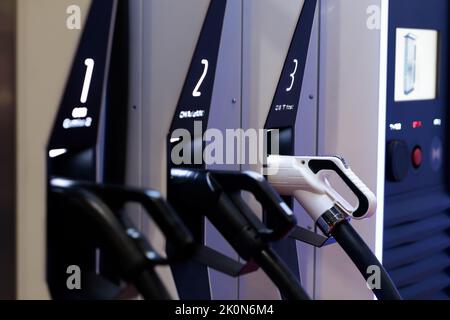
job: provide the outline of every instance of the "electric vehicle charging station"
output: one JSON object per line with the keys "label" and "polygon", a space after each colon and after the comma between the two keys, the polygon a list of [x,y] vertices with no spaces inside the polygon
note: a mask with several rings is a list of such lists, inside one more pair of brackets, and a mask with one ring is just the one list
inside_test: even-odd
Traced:
{"label": "electric vehicle charging station", "polygon": [[[317,128],[318,110],[317,110],[319,42],[319,10],[312,1],[306,7],[304,1],[285,1],[281,3],[275,3],[271,1],[250,1],[244,3],[244,33],[243,64],[243,128],[265,128],[265,127],[282,71],[288,75],[284,94],[293,96],[279,106],[285,112],[295,112],[295,106],[300,104],[295,136],[295,147],[291,145],[294,141],[292,133],[285,142],[285,146],[281,145],[279,151],[292,154],[292,147],[299,154],[317,154]],[[312,297],[318,298],[314,293],[315,253],[311,246],[298,244],[291,238],[289,250],[283,256],[290,256],[289,266],[293,269],[300,268],[296,273],[300,277],[304,287]],[[287,198],[288,203],[292,203],[300,224],[309,229],[314,230],[310,218],[297,213],[302,209]],[[248,284],[243,280],[243,290],[251,292],[253,287],[250,280]],[[268,285],[264,290],[276,297],[276,292]],[[247,167],[256,171],[261,171],[261,167]],[[275,129],[289,128],[289,124]],[[304,72],[303,83],[299,82],[302,76]],[[296,121],[292,116],[290,121]]]}
{"label": "electric vehicle charging station", "polygon": [[[167,140],[176,109],[201,32],[211,3],[218,1],[200,0],[189,1],[165,0],[163,1],[135,1],[131,2],[132,28],[136,33],[136,38],[132,38],[130,47],[133,48],[131,71],[135,76],[130,79],[132,105],[136,106],[136,110],[130,110],[129,138],[134,144],[129,144],[133,150],[129,153],[128,184],[154,188],[160,190],[167,190],[168,172],[168,160]],[[208,71],[213,70],[213,64],[199,63],[198,67],[199,74],[197,79],[191,79],[197,83],[202,78],[207,81],[214,80],[214,91],[211,83],[196,90],[210,96],[210,126],[220,130],[228,128],[238,128],[240,123],[241,63],[241,43],[239,39],[241,32],[241,0],[229,0],[226,6],[218,11],[218,16],[223,18],[222,31],[212,35],[213,42],[219,41],[212,58],[217,61],[215,76],[211,78],[211,72],[201,76],[208,65]],[[214,299],[238,299],[238,280],[208,269],[211,280],[211,294]],[[206,244],[232,258],[237,259],[237,255],[208,222],[205,227]],[[178,293],[170,270],[165,270],[164,277],[174,296]],[[239,170],[239,166],[229,166],[215,169]],[[148,228],[153,235],[152,226],[144,221],[144,228]],[[218,18],[214,27],[216,29],[222,23]],[[165,248],[164,242],[160,241],[160,250]]]}
{"label": "electric vehicle charging station", "polygon": [[[144,38],[140,52],[140,45],[130,46],[137,49],[136,57],[142,61],[142,69],[137,62],[135,71],[144,81],[142,88],[148,88],[141,92],[136,90],[136,100],[142,99],[143,110],[130,117],[136,121],[130,128],[139,128],[130,134],[131,139],[139,138],[139,152],[143,155],[134,160],[135,165],[131,175],[132,183],[151,183],[141,180],[152,172],[156,179],[151,179],[147,181],[160,181],[158,188],[164,189],[166,185],[164,172],[161,168],[168,160],[169,151],[164,149],[162,132],[164,132],[163,120],[167,120],[166,125],[171,128],[170,133],[180,127],[173,127],[174,123],[189,123],[189,127],[185,127],[192,133],[192,119],[209,116],[209,126],[220,131],[231,128],[241,128],[241,122],[246,125],[253,120],[253,125],[243,127],[250,128],[264,128],[262,124],[254,125],[255,120],[264,123],[268,113],[259,107],[265,105],[261,99],[270,95],[270,91],[266,90],[267,82],[262,86],[262,79],[271,79],[275,87],[278,83],[280,71],[272,71],[270,77],[259,74],[258,80],[254,78],[253,72],[267,69],[277,64],[273,61],[279,61],[279,70],[283,69],[283,65],[292,40],[292,35],[297,26],[299,30],[298,34],[309,42],[308,51],[300,45],[301,54],[299,58],[306,59],[305,70],[306,80],[303,86],[308,89],[295,94],[301,94],[300,98],[304,103],[308,117],[301,113],[299,117],[301,124],[307,124],[298,127],[303,136],[311,139],[296,139],[302,153],[311,154],[317,153],[317,137],[319,133],[316,122],[319,117],[317,109],[317,101],[319,74],[318,64],[319,60],[319,10],[314,10],[315,5],[310,2],[305,7],[301,2],[277,4],[277,10],[273,10],[274,3],[261,1],[255,2],[244,2],[241,8],[231,0],[227,6],[224,18],[221,43],[217,63],[213,94],[211,100],[210,110],[205,110],[205,104],[195,109],[196,104],[189,100],[183,101],[183,93],[187,97],[191,97],[191,91],[187,92],[183,84],[186,74],[182,74],[170,79],[165,79],[167,74],[173,75],[174,61],[180,62],[184,61],[185,65],[181,70],[185,70],[197,62],[194,79],[190,79],[191,73],[187,77],[187,90],[195,88],[192,94],[196,93],[201,95],[200,88],[208,78],[209,59],[201,59],[201,54],[195,50],[202,46],[197,43],[197,39],[201,39],[202,23],[208,21],[208,15],[197,13],[199,20],[197,30],[201,30],[191,40],[189,56],[195,58],[181,60],[180,56],[169,59],[176,54],[181,55],[179,45],[186,40],[186,36],[175,33],[177,29],[172,23],[164,32],[164,42],[159,37],[163,36],[156,28],[151,34],[150,27],[146,26],[147,21],[152,21],[160,27],[164,25],[164,21],[173,21],[169,13],[164,11],[169,7],[161,7],[158,2],[149,3],[150,7],[145,7],[136,6],[136,10],[143,13],[143,30],[139,29],[139,23],[136,27],[143,32],[148,29],[151,36]],[[237,288],[237,282],[223,276],[210,273],[210,281],[212,298],[280,298],[278,291],[260,272],[239,278],[239,292]],[[242,9],[244,38],[243,57],[243,82],[242,97],[245,104],[250,99],[256,99],[259,110],[254,110],[249,107],[242,110],[242,119],[240,119],[240,111],[235,107],[239,105],[240,92],[237,87],[233,89],[230,84],[240,83],[240,68],[232,69],[228,66],[241,66],[239,52],[241,43],[235,40],[240,31],[236,24],[229,25],[229,19],[233,11],[237,18]],[[313,249],[309,248],[304,251],[308,254],[303,259],[302,272],[308,275],[302,279],[312,294],[318,286],[313,275],[316,273],[316,262],[313,256],[318,255]],[[349,266],[343,281],[354,282],[359,289],[365,293],[349,290],[349,297],[353,294],[359,299],[366,298],[371,299],[372,295],[361,279],[359,273],[350,263],[346,257],[341,257]],[[235,255],[211,227],[207,227],[205,232],[206,238],[215,248],[219,248],[235,257]],[[276,39],[279,43],[283,38],[285,42],[284,50],[280,50],[280,46],[274,51],[267,50],[262,44],[268,44],[261,40],[262,35],[265,37],[270,36],[269,40]],[[165,97],[161,88],[174,87],[174,81],[179,81],[175,96],[182,96],[178,105],[174,101],[173,95]],[[170,122],[166,113],[174,115],[173,110],[162,110],[161,105],[174,104],[178,106],[175,120]],[[157,119],[158,124],[152,120],[150,125],[151,135],[146,129],[142,122],[142,116],[147,119]],[[174,47],[170,47],[172,32],[177,36],[173,40],[177,45],[177,51],[173,51]],[[314,225],[310,225],[309,218],[303,218],[305,227],[313,231]],[[305,17],[306,14],[309,22],[299,21],[299,16]],[[236,167],[225,166],[219,169],[235,170]],[[297,70],[303,61],[297,60],[295,64]],[[286,87],[294,88],[295,79]],[[333,290],[324,290],[328,294],[333,297]],[[346,297],[345,293],[339,292],[339,298]],[[295,78],[295,72],[290,74],[289,79]],[[199,138],[198,148],[202,148],[202,142]],[[161,70],[163,78],[154,70]],[[210,89],[210,83],[206,82],[205,88]],[[149,114],[157,114],[159,117],[149,117]],[[328,275],[334,279],[337,275],[333,273]],[[150,76],[147,82],[148,74],[155,74],[155,77]],[[155,156],[149,157],[150,149]],[[271,25],[268,21],[273,21],[277,26]],[[162,151],[154,153],[155,147]],[[251,96],[256,91],[259,97]],[[160,43],[165,43],[167,47],[161,47]],[[212,166],[206,168],[212,170],[217,169]],[[153,51],[146,53],[148,48],[152,48]],[[228,69],[221,69],[227,63]],[[282,15],[288,13],[289,19]],[[250,37],[247,44],[245,36]],[[154,16],[154,12],[158,12],[158,17]],[[329,259],[337,259],[334,255]],[[272,19],[266,19],[268,14]],[[201,71],[198,66],[204,66]],[[295,271],[295,265],[290,269]],[[309,8],[303,12],[304,7]],[[331,256],[324,254],[325,258]],[[177,19],[178,23],[184,22]],[[324,293],[323,298],[328,298]],[[297,278],[301,273],[297,272]],[[290,28],[292,33],[287,32]],[[231,83],[230,79],[236,80]],[[140,135],[141,129],[144,134]],[[255,169],[251,167],[244,169]]]}
{"label": "electric vehicle charging station", "polygon": [[[127,74],[127,36],[128,2],[110,1],[106,7],[102,1],[92,1],[86,22],[51,135],[48,150],[47,259],[47,283],[52,298],[59,300],[132,298],[139,294],[146,299],[167,300],[171,297],[155,270],[157,266],[175,263],[192,255],[195,247],[192,237],[177,215],[156,191],[125,187],[122,182],[124,169],[120,156],[113,153],[122,151],[126,129],[121,121],[124,116],[127,94],[123,87],[123,74]],[[124,212],[124,206],[129,203],[142,204],[143,211],[153,220],[163,233],[172,248],[172,255],[165,257],[159,255],[130,219]],[[66,276],[72,273],[79,279],[72,283]]]}
{"label": "electric vehicle charging station", "polygon": [[[402,208],[400,204],[412,195],[400,197],[402,180],[405,188],[420,190],[421,186],[413,183],[422,170],[424,184],[433,184],[431,171],[434,165],[436,186],[438,178],[445,179],[445,172],[438,169],[444,143],[438,135],[444,134],[443,123],[444,111],[435,111],[434,119],[420,120],[429,118],[431,113],[416,105],[418,121],[399,109],[412,101],[404,103],[394,99],[394,80],[404,65],[406,79],[396,80],[406,88],[402,94],[412,100],[422,100],[409,96],[418,82],[417,77],[419,66],[411,60],[418,51],[417,38],[411,31],[399,35],[397,28],[410,28],[414,26],[423,29],[439,30],[439,56],[444,57],[439,63],[439,75],[446,75],[447,28],[446,21],[448,10],[446,1],[436,1],[431,4],[387,1],[339,1],[320,1],[309,49],[298,112],[295,154],[333,154],[345,156],[353,168],[377,195],[378,207],[376,218],[353,223],[380,259],[384,257],[386,266],[406,298],[420,298],[445,296],[448,289],[448,276],[438,270],[448,269],[448,263],[442,254],[448,247],[446,216],[437,209],[428,209],[410,216],[405,212],[402,219],[399,215],[408,205]],[[263,126],[269,107],[276,108],[269,93],[263,94],[261,88],[271,88],[275,91],[284,62],[294,70],[290,79],[294,80],[297,63],[289,60],[288,51],[292,33],[286,34],[286,30],[295,30],[295,17],[288,21],[288,9],[283,19],[276,15],[277,11],[269,8],[269,1],[253,4],[253,13],[244,25],[244,34],[248,35],[249,46],[244,48],[244,82],[243,113],[250,128]],[[372,295],[363,281],[357,279],[358,273],[336,245],[314,250],[315,258],[303,259],[311,249],[299,248],[302,279],[311,296],[320,299],[371,299]],[[426,240],[419,235],[411,237],[408,233],[418,226],[411,223],[421,215],[435,217],[424,225],[425,230],[442,230],[435,235],[436,241]],[[438,79],[441,96],[428,103],[439,106],[446,98],[447,79]],[[260,50],[270,34],[279,44],[271,48],[276,54],[268,50]],[[445,204],[449,195],[442,193],[440,199],[428,200],[424,197],[414,201]],[[404,60],[395,69],[395,54],[401,47],[406,49]],[[426,15],[419,21],[419,12],[429,12],[441,12],[434,22]],[[425,122],[436,127],[419,138],[418,132]],[[396,48],[394,39],[399,38],[408,44]],[[432,71],[437,52],[429,54],[431,64]],[[423,148],[424,168],[418,168]],[[297,215],[303,222],[301,209],[296,208]],[[279,105],[280,111],[286,111],[289,105]],[[267,70],[264,76],[252,70]],[[279,26],[290,21],[290,28]],[[435,272],[435,276],[429,279],[425,276]],[[420,248],[424,252],[421,256],[416,254]],[[435,74],[428,80],[433,83]]]}
{"label": "electric vehicle charging station", "polygon": [[[173,6],[182,10],[179,3],[166,3],[162,6],[158,1],[145,3],[142,11],[138,5],[135,9],[144,12],[144,30],[147,30],[147,21],[160,22],[153,36],[144,38],[142,59],[144,74],[150,72],[155,74],[155,70],[162,70],[164,77],[149,78],[153,81],[147,83],[145,74],[143,87],[151,89],[138,94],[143,94],[143,101],[151,102],[143,105],[142,114],[145,118],[145,125],[156,130],[152,130],[152,137],[143,135],[140,143],[142,154],[153,154],[150,163],[144,162],[140,163],[142,172],[147,172],[152,165],[159,165],[157,172],[161,172],[161,164],[170,175],[164,176],[168,182],[168,200],[184,217],[184,221],[190,228],[197,240],[205,241],[218,251],[225,253],[236,260],[236,255],[227,242],[231,243],[241,257],[260,259],[248,253],[261,245],[255,244],[249,247],[247,243],[237,244],[229,227],[247,224],[248,232],[264,232],[266,236],[258,235],[264,242],[277,240],[288,231],[280,222],[281,231],[276,228],[269,230],[249,214],[239,197],[228,194],[228,189],[224,188],[226,194],[220,197],[229,197],[232,205],[226,208],[222,206],[222,215],[229,217],[228,221],[234,221],[236,225],[227,225],[227,219],[218,220],[213,216],[207,216],[219,230],[217,231],[210,225],[203,226],[202,207],[187,210],[193,205],[188,203],[180,204],[186,192],[195,193],[193,189],[196,185],[193,180],[191,190],[180,189],[180,184],[185,184],[182,178],[188,176],[197,177],[203,173],[182,171],[186,169],[206,170],[209,179],[220,181],[235,180],[237,184],[247,181],[250,186],[248,190],[266,206],[278,207],[273,213],[290,225],[290,211],[279,205],[281,201],[273,192],[261,176],[241,174],[239,164],[223,165],[210,165],[203,161],[203,133],[209,128],[220,132],[240,128],[240,88],[241,42],[236,40],[236,36],[241,34],[241,27],[235,21],[240,21],[241,11],[241,1],[221,1],[213,0],[202,4],[206,6],[206,13],[199,10],[200,6],[194,6],[196,11],[193,17],[199,17],[198,32],[194,33],[196,37],[189,38],[191,50],[188,55],[192,59],[184,59],[188,72],[175,77],[169,70],[173,67],[174,61],[181,62],[179,57],[170,60],[169,56],[180,53],[180,48],[173,52],[159,45],[161,35],[165,38],[164,43],[175,43],[178,47],[186,38],[184,34],[179,34],[173,39],[169,36],[177,26],[171,23],[169,31],[161,26],[161,21],[173,21]],[[217,274],[203,266],[191,265],[172,269],[178,293],[181,299],[237,299],[241,297],[238,290],[238,280],[222,274]],[[172,151],[185,141],[177,136],[180,130],[184,130],[194,138],[194,160],[199,158],[195,151],[200,151],[200,162],[179,165],[172,159]],[[175,103],[175,109],[169,109],[172,100],[153,102],[156,96],[160,98],[161,86],[173,87],[175,81],[182,81],[173,95],[181,97]],[[192,197],[191,202],[208,203],[216,195],[204,193]],[[299,285],[294,278],[287,286],[289,290]],[[159,137],[164,138],[166,142],[157,144],[151,141]],[[272,261],[268,264],[263,262],[262,270],[273,267]],[[278,271],[274,273],[269,271],[273,281],[277,282]],[[140,168],[136,165],[131,177],[143,176],[135,173]],[[265,295],[264,291],[250,297],[257,298]],[[162,120],[167,118],[167,127],[161,126]],[[133,129],[132,137],[141,136]],[[145,54],[147,48],[152,48],[151,54]],[[195,127],[195,123],[203,125],[201,129]],[[159,106],[168,104],[167,108],[163,109]],[[147,100],[147,92],[153,100]],[[294,292],[289,298],[296,296],[298,292]],[[217,233],[224,234],[226,241]],[[184,27],[177,32],[186,32]],[[158,118],[149,116],[158,113]],[[129,128],[140,128],[131,124]],[[285,267],[280,263],[279,271]],[[142,69],[138,65],[134,71]],[[177,19],[180,25],[184,20]],[[260,192],[268,188],[269,192]],[[139,115],[136,120],[143,120]],[[130,183],[137,184],[136,179]],[[264,280],[269,283],[267,275]],[[191,141],[188,148],[191,152]],[[230,174],[226,174],[223,170],[227,170]],[[189,20],[192,24],[192,15]],[[233,189],[231,193],[238,191]]]}
{"label": "electric vehicle charging station", "polygon": [[[105,139],[104,129],[99,126],[104,123],[106,95],[117,6],[117,1],[113,1],[105,8],[101,2],[93,2],[73,65],[59,111],[55,121],[48,148],[48,186],[50,187],[52,178],[57,176],[94,182],[103,182],[104,168],[102,164],[103,160]],[[49,289],[53,296],[67,298],[70,293],[63,280],[69,266],[74,265],[89,271],[93,278],[98,277],[93,285],[99,287],[100,293],[103,289],[101,275],[109,273],[102,269],[107,258],[102,256],[105,252],[96,238],[94,229],[89,230],[88,226],[84,226],[81,220],[66,218],[61,212],[70,212],[69,208],[64,210],[64,201],[56,200],[49,191],[48,196],[48,233],[47,237],[48,255],[47,266]],[[87,229],[87,236],[83,239],[79,239],[76,235],[80,229]],[[72,256],[63,255],[63,251],[71,251]],[[104,12],[103,21],[99,19],[99,12]],[[72,212],[72,217],[77,215]]]}
{"label": "electric vehicle charging station", "polygon": [[[378,136],[380,131],[378,122],[382,112],[379,106],[379,80],[382,50],[381,34],[385,29],[372,30],[368,28],[369,9],[378,9],[380,24],[382,20],[382,3],[346,2],[320,1],[316,10],[306,56],[303,61],[295,57],[290,60],[288,53],[295,40],[299,18],[307,6],[298,2],[274,6],[270,1],[247,3],[249,12],[244,28],[244,34],[248,34],[248,46],[244,48],[244,103],[243,112],[247,128],[264,127],[270,110],[282,112],[294,112],[297,104],[298,110],[295,132],[294,154],[301,155],[329,154],[344,155],[372,190],[376,190],[378,198],[382,197],[380,185],[384,184],[384,175],[377,164],[384,156]],[[339,248],[332,246],[316,249],[301,245],[298,250],[299,262],[303,283],[310,295],[318,299],[372,299],[372,294],[361,280],[357,270]],[[375,251],[376,235],[380,235],[380,220],[372,219],[356,224],[358,231],[369,244]],[[301,92],[297,94],[297,101],[278,105],[274,94],[278,85],[283,86],[286,80],[286,89],[292,89],[290,83],[297,81],[297,86],[301,86]],[[314,226],[298,205],[294,208],[298,218],[305,227],[313,230]],[[337,66],[343,65],[356,72],[351,64],[359,63],[366,71],[352,77]],[[371,84],[354,93],[355,81],[360,82],[366,76]],[[355,102],[359,100],[372,108],[355,110]],[[358,44],[362,46],[355,59],[356,53],[348,52]],[[268,50],[259,50],[268,43],[277,43]],[[304,75],[299,67],[306,61]],[[264,70],[265,74],[257,74],[252,70]],[[367,145],[380,146],[367,151]],[[354,114],[365,126],[355,122]],[[288,128],[293,122],[283,125]],[[367,167],[371,167],[371,172],[367,172]],[[367,97],[375,98],[367,101]]]}
{"label": "electric vehicle charging station", "polygon": [[[181,143],[176,131],[183,128],[192,135],[193,142],[187,142],[188,148],[192,150],[192,164],[187,167],[196,168],[204,168],[202,159],[194,164],[198,152],[203,149],[203,128],[196,134],[194,123],[196,119],[203,125],[207,125],[210,114],[217,112],[214,108],[213,93],[216,83],[216,73],[219,67],[219,54],[221,47],[223,30],[227,28],[226,24],[227,1],[219,1],[211,0],[208,7],[190,64],[177,106],[174,112],[170,129],[167,133],[167,158],[168,200],[177,202],[178,193],[171,193],[172,169],[177,168],[172,159],[172,151],[176,144]],[[210,279],[209,271],[204,267],[197,265],[186,265],[176,269],[172,268],[172,272],[176,282],[180,298],[195,299],[210,299],[214,292],[214,276]],[[195,212],[191,211],[192,218],[184,216],[184,220],[193,232],[197,240],[206,242],[205,217],[195,215]],[[203,158],[202,151],[199,158]],[[202,201],[200,198],[193,201]]]}
{"label": "electric vehicle charging station", "polygon": [[[279,72],[274,72],[272,77],[278,76],[281,81],[276,80],[277,91],[274,96],[272,105],[270,109],[270,116],[266,116],[264,130],[279,130],[279,136],[271,139],[278,139],[279,145],[279,154],[293,155],[296,141],[295,136],[301,134],[304,138],[313,140],[314,134],[310,123],[302,132],[295,130],[295,120],[302,87],[302,83],[297,79],[303,79],[303,74],[308,73],[305,78],[309,79],[307,85],[316,85],[317,77],[311,69],[307,70],[307,59],[312,66],[317,58],[314,54],[318,52],[316,40],[317,34],[317,1],[300,1],[290,3],[286,2],[270,15],[274,22],[283,20],[291,26],[279,25],[269,33],[263,33],[268,37],[275,37],[275,32],[281,32],[276,35],[277,40],[276,51],[265,50],[257,51],[254,46],[262,46],[257,40],[249,39],[249,45],[244,50],[244,65],[244,78],[246,72],[252,72],[256,66],[253,64],[261,62],[264,58],[274,59],[277,63],[270,62],[272,66],[277,66],[278,61],[283,61],[281,76]],[[300,260],[305,261],[312,260],[311,250],[306,246],[304,246],[305,251],[300,253],[295,239],[289,238],[277,244],[276,249],[306,288],[310,289],[309,281],[304,278],[300,269]],[[247,4],[244,19],[244,35],[247,29],[252,30],[264,21],[273,4],[252,2]],[[243,108],[243,116],[250,122],[262,117],[259,112],[254,112],[250,106],[252,89],[264,81],[266,86],[271,78],[262,80],[254,78],[251,73],[244,84],[244,100],[247,104],[248,109]],[[313,119],[317,111],[310,107],[309,114]],[[289,197],[284,200],[294,209],[294,203]],[[314,148],[313,144],[306,143],[305,148]],[[303,222],[303,226],[312,230],[314,228]],[[302,152],[308,153],[313,152],[304,149]],[[247,63],[249,69],[245,69]],[[307,102],[304,98],[301,102]],[[270,154],[274,150],[268,150]],[[246,96],[246,92],[251,94]]]}
{"label": "electric vehicle charging station", "polygon": [[[447,3],[443,1],[384,1],[320,0],[317,5],[311,31],[299,101],[294,150],[296,155],[336,154],[344,156],[378,198],[377,217],[353,223],[372,249],[383,260],[405,298],[448,298],[448,277],[445,272],[448,266],[447,201],[445,155],[447,80],[444,76],[447,69]],[[167,137],[211,1],[142,0],[130,2],[130,66],[128,116],[127,184],[166,191],[168,183],[168,158]],[[224,16],[208,125],[221,131],[230,128],[264,128],[283,69],[287,70],[288,88],[298,80],[300,59],[296,62],[287,58],[301,14],[305,12],[305,1],[228,0]],[[312,297],[318,299],[373,299],[372,294],[349,259],[335,245],[317,249],[308,245],[296,244],[298,257],[292,261],[299,265],[302,283]],[[278,290],[259,272],[235,279],[208,269],[213,299],[279,298]],[[432,58],[438,55],[435,90],[426,90],[425,98],[420,96],[420,70],[421,40],[423,31],[431,31],[431,45],[438,53],[427,53]],[[206,243],[233,258],[237,258],[236,254],[213,227],[206,223]],[[159,250],[166,248],[162,237],[156,235],[154,225],[145,218],[142,209],[132,206],[128,209],[154,242],[159,242]],[[294,210],[301,225],[312,230],[315,226],[299,205],[294,204]],[[169,267],[158,271],[174,297],[177,293]],[[261,170],[258,166],[214,165],[209,170]],[[202,95],[209,73],[202,77],[206,64],[201,62],[197,81],[204,78],[197,91]],[[401,65],[404,70],[404,77],[395,81]],[[395,53],[403,50],[405,54],[402,61]],[[424,13],[419,21],[415,12]],[[396,83],[402,83],[399,93]]]}

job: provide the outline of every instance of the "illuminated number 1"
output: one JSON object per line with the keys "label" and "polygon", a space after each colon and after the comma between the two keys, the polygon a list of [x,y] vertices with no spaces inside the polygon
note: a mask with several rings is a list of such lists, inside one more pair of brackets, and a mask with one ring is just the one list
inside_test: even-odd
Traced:
{"label": "illuminated number 1", "polygon": [[81,96],[80,101],[83,104],[87,102],[87,100],[90,88],[93,72],[95,63],[93,59],[87,59],[85,60],[86,72],[83,87]]}
{"label": "illuminated number 1", "polygon": [[298,65],[298,61],[299,60],[295,59],[293,61],[295,65],[295,67],[293,73],[290,74],[291,82],[290,87],[285,90],[288,92],[290,92],[292,90],[295,80],[295,76],[297,71]]}
{"label": "illuminated number 1", "polygon": [[196,86],[194,89],[193,94],[192,92],[193,97],[199,97],[201,96],[201,92],[199,90],[208,72],[209,65],[209,61],[205,59],[204,58],[201,62],[204,67],[203,73]]}

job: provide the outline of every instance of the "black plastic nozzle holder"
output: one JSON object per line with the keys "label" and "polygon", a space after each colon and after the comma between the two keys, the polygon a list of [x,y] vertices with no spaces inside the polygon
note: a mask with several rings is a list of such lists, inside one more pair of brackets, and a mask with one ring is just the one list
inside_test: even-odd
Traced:
{"label": "black plastic nozzle holder", "polygon": [[[50,180],[51,192],[56,195],[60,195],[86,205],[86,200],[83,196],[88,196],[90,200],[95,199],[102,205],[90,206],[101,210],[95,213],[91,210],[91,215],[105,216],[106,208],[118,220],[114,225],[115,229],[111,228],[112,217],[108,220],[98,222],[100,230],[104,230],[111,235],[113,229],[119,235],[119,229],[126,232],[127,236],[132,240],[139,250],[141,257],[145,257],[145,265],[140,262],[136,265],[152,268],[158,265],[167,265],[190,259],[194,260],[220,272],[233,276],[238,276],[255,270],[228,257],[210,248],[195,242],[191,234],[171,206],[164,200],[159,192],[151,190],[100,184],[70,180],[62,178],[54,178]],[[135,228],[120,208],[127,203],[136,203],[142,205],[145,211],[155,222],[166,237],[167,243],[171,248],[170,256],[164,257],[154,250],[144,235]],[[126,257],[129,248],[125,246],[121,249],[113,249],[122,257]],[[124,258],[123,261],[132,266],[135,259],[129,259]],[[116,237],[112,244],[123,241]]]}
{"label": "black plastic nozzle holder", "polygon": [[[293,227],[298,223],[292,212],[263,176],[256,173],[229,172],[188,169],[171,169],[169,184],[169,198],[186,220],[191,222],[193,229],[205,217],[210,221],[242,259],[246,261],[247,271],[261,268],[278,288],[285,299],[292,300],[309,300],[308,296],[297,279],[286,265],[273,250],[270,243],[278,241],[288,236]],[[270,228],[265,225],[247,203],[243,192],[250,192],[260,204],[276,218],[277,223]]]}
{"label": "black plastic nozzle holder", "polygon": [[[146,253],[154,252],[142,236],[137,230],[130,228],[124,228],[121,217],[97,194],[86,184],[72,182],[68,180],[55,179],[51,181],[51,197],[59,197],[69,205],[77,209],[80,217],[95,228],[100,238],[104,239],[107,244],[110,251],[114,253],[115,261],[120,272],[122,279],[134,285],[142,296],[147,299],[170,299],[170,296],[154,270],[154,265],[161,263],[161,259],[158,255]],[[179,234],[180,238],[176,240],[177,244],[181,248],[189,247],[192,240],[189,233],[181,231]],[[145,250],[141,250],[143,245],[145,245]]]}
{"label": "black plastic nozzle holder", "polygon": [[[264,239],[273,242],[280,240],[288,236],[288,237],[311,245],[317,247],[321,247],[336,243],[332,237],[327,237],[316,233],[297,225],[292,228],[293,218],[293,214],[291,210],[267,181],[263,176],[253,172],[218,172],[212,173],[223,189],[228,192],[235,203],[258,230]],[[251,212],[241,196],[241,191],[246,191],[252,193],[265,210],[267,214],[272,217],[274,225],[272,229],[268,229],[266,225]]]}
{"label": "black plastic nozzle holder", "polygon": [[336,243],[335,239],[332,237],[323,236],[323,235],[316,233],[304,228],[299,226],[295,226],[293,230],[289,236],[292,239],[311,245],[315,247],[320,248]]}
{"label": "black plastic nozzle holder", "polygon": [[[248,262],[246,270],[254,270],[258,269],[252,258],[268,248],[268,242],[274,242],[286,237],[296,224],[296,220],[291,211],[285,206],[283,201],[263,177],[255,173],[250,173],[180,169],[172,169],[168,187],[176,197],[176,202],[172,203],[177,211],[203,215],[208,218],[235,250],[241,258]],[[243,196],[243,191],[249,192],[272,214],[277,216],[279,223],[271,229],[264,225],[247,204]]]}
{"label": "black plastic nozzle holder", "polygon": [[[246,217],[256,226],[258,227],[261,234],[266,240],[274,242],[282,239],[288,235],[288,237],[317,247],[322,247],[331,244],[335,242],[334,238],[326,237],[296,225],[292,228],[292,216],[288,213],[292,211],[273,189],[263,176],[252,172],[245,172],[241,173],[231,172],[219,172],[214,174],[214,176],[224,189],[229,192],[235,203],[242,211],[246,213]],[[248,211],[244,201],[240,195],[241,191],[247,191],[253,194],[263,207],[267,214],[273,218],[274,228],[268,229],[253,213]]]}
{"label": "black plastic nozzle holder", "polygon": [[[263,239],[270,242],[274,242],[285,238],[292,230],[296,223],[296,220],[292,212],[280,197],[268,183],[263,176],[253,172],[212,172],[210,173],[223,189],[233,200],[233,201],[244,214],[247,220],[256,228]],[[270,229],[250,210],[242,196],[243,191],[251,193],[267,212],[273,217],[276,222]]]}
{"label": "black plastic nozzle holder", "polygon": [[[305,243],[315,247],[319,248],[333,244],[336,242],[334,238],[317,233],[302,227],[296,224],[291,230],[288,237],[297,241]],[[270,207],[263,207],[267,212],[267,214],[271,215]],[[277,220],[271,222],[277,224]]]}
{"label": "black plastic nozzle holder", "polygon": [[147,255],[152,257],[153,264],[161,265],[168,264],[173,260],[181,259],[188,255],[193,251],[194,243],[193,238],[178,216],[157,191],[92,183],[59,178],[55,178],[50,180],[52,193],[63,194],[68,197],[82,192],[93,194],[107,205],[121,224],[122,229],[127,230],[128,236],[134,239],[139,246],[143,248],[150,247],[141,234],[138,234],[137,229],[131,226],[126,217],[121,209],[126,203],[136,203],[142,205],[146,214],[153,219],[172,246],[177,249],[177,254],[168,258],[163,258],[159,255]]}

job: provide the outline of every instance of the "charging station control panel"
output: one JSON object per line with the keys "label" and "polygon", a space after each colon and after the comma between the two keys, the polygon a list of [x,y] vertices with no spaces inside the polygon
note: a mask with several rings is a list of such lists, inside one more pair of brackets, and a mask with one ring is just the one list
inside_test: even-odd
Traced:
{"label": "charging station control panel", "polygon": [[450,278],[448,274],[450,240],[448,234],[450,224],[449,220],[450,198],[448,193],[447,142],[448,132],[447,128],[449,99],[448,93],[449,21],[449,1],[390,0],[388,56],[386,182],[384,248],[384,262],[404,299],[448,299],[450,294]]}

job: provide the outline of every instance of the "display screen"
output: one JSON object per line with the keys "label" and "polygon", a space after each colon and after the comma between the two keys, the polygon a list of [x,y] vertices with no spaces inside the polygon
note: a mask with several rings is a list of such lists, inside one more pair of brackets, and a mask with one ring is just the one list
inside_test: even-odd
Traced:
{"label": "display screen", "polygon": [[431,100],[435,99],[437,95],[438,54],[438,30],[411,29],[399,28],[396,31],[396,61],[395,84],[395,101],[408,101]]}

